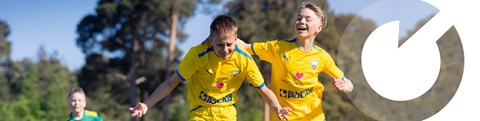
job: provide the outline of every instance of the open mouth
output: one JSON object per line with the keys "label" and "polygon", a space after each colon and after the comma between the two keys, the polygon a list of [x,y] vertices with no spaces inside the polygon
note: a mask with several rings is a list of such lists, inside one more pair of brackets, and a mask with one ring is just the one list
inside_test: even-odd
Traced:
{"label": "open mouth", "polygon": [[297,27],[297,30],[307,30],[307,28],[305,27]]}

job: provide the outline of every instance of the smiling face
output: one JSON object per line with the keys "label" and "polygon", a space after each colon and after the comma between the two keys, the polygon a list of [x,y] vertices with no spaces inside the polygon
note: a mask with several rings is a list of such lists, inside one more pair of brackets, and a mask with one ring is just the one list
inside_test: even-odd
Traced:
{"label": "smiling face", "polygon": [[322,29],[320,17],[317,16],[313,10],[306,8],[302,9],[298,12],[296,23],[295,26],[296,29],[295,32],[298,38],[302,39],[303,38],[308,38],[314,36],[319,33]]}
{"label": "smiling face", "polygon": [[86,106],[86,98],[84,94],[82,93],[73,93],[69,99],[69,105],[73,113],[74,112],[79,113],[83,111]]}
{"label": "smiling face", "polygon": [[234,51],[236,43],[236,38],[237,38],[236,34],[233,33],[229,35],[225,35],[213,36],[213,37],[210,43],[212,44],[215,54],[220,58],[221,58],[225,60],[229,58],[230,58]]}

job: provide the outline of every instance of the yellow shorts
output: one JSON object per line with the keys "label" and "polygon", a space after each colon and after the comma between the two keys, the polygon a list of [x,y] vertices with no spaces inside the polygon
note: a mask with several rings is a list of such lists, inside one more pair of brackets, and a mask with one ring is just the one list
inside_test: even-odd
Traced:
{"label": "yellow shorts", "polygon": [[230,106],[209,107],[204,107],[200,106],[192,109],[190,112],[190,120],[193,121],[236,121],[237,119],[237,113],[236,109],[234,105],[232,105]]}

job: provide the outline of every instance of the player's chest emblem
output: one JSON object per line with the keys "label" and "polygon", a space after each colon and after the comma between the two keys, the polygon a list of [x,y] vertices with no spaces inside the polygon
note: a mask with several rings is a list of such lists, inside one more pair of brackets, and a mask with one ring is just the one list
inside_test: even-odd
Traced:
{"label": "player's chest emblem", "polygon": [[239,70],[233,70],[231,71],[232,75],[233,76],[237,76],[235,75],[239,74]]}
{"label": "player's chest emblem", "polygon": [[312,70],[315,70],[319,63],[319,62],[315,60],[311,60],[310,63],[311,61]]}

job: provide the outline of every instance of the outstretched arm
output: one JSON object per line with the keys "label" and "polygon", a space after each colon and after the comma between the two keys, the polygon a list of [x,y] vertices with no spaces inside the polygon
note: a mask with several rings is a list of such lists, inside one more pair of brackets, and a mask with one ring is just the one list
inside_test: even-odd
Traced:
{"label": "outstretched arm", "polygon": [[335,88],[346,93],[348,93],[352,91],[354,87],[352,83],[349,79],[345,78],[341,79],[338,79],[334,77],[331,78],[334,80],[333,85]]}
{"label": "outstretched arm", "polygon": [[132,111],[131,117],[136,117],[140,118],[144,116],[149,108],[162,99],[166,96],[179,84],[180,80],[180,79],[176,73],[171,76],[165,81],[158,86],[153,93],[153,94],[148,97],[147,100],[144,101],[144,103],[139,102],[136,107],[132,108],[130,108],[130,111]]}
{"label": "outstretched arm", "polygon": [[288,107],[282,107],[279,103],[277,98],[273,92],[268,88],[264,86],[262,88],[258,89],[259,92],[264,101],[274,110],[277,115],[277,118],[280,119],[288,119],[288,111],[289,113],[292,109]]}

